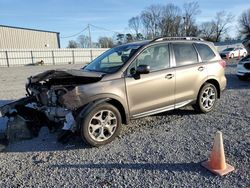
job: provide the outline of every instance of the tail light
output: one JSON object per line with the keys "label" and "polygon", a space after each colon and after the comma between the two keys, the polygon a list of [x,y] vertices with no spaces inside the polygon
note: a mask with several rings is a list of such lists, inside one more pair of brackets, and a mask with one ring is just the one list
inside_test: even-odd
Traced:
{"label": "tail light", "polygon": [[224,69],[226,66],[226,61],[222,60],[220,60],[219,63]]}

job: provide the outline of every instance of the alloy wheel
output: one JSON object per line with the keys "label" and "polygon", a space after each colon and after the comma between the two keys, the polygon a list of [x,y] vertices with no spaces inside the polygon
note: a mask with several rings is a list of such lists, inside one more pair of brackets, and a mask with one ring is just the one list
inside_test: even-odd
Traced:
{"label": "alloy wheel", "polygon": [[203,92],[201,96],[201,104],[204,109],[208,110],[213,107],[214,104],[216,99],[216,93],[213,87],[207,87]]}
{"label": "alloy wheel", "polygon": [[118,125],[117,120],[117,118],[113,112],[109,110],[100,110],[93,116],[89,122],[88,130],[89,132],[90,137],[94,140],[99,142],[108,140],[115,132]]}

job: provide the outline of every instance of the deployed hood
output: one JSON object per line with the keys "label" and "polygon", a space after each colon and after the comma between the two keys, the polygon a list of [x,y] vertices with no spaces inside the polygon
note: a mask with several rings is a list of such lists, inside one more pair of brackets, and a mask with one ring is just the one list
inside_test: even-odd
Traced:
{"label": "deployed hood", "polygon": [[30,77],[30,83],[36,83],[42,81],[54,80],[61,81],[59,80],[64,80],[64,82],[67,82],[67,80],[69,81],[73,79],[77,81],[82,80],[88,80],[97,81],[101,80],[104,75],[103,73],[97,72],[90,72],[82,70],[76,70],[72,69],[68,70],[64,69],[60,69],[56,70],[49,70],[39,74]]}

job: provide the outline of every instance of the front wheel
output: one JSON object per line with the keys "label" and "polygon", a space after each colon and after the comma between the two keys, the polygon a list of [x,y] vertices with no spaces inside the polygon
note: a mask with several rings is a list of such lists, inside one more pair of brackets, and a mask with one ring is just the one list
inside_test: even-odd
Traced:
{"label": "front wheel", "polygon": [[198,95],[198,97],[195,105],[194,106],[195,109],[199,112],[203,113],[207,113],[213,110],[215,106],[216,100],[217,102],[217,97],[218,93],[216,88],[213,84],[207,83],[201,88],[201,89]]}
{"label": "front wheel", "polygon": [[107,103],[103,103],[94,107],[89,111],[88,112],[83,119],[81,126],[81,136],[86,142],[92,146],[96,146],[97,147],[103,145],[104,145],[110,142],[119,134],[121,125],[121,116],[118,110],[112,105]]}

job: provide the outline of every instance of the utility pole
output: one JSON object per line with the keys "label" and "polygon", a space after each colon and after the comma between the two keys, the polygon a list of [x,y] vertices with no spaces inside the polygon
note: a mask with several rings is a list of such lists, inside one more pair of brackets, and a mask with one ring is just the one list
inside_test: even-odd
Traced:
{"label": "utility pole", "polygon": [[93,60],[92,49],[92,44],[91,35],[90,24],[88,24],[89,40],[90,50],[91,62]]}

